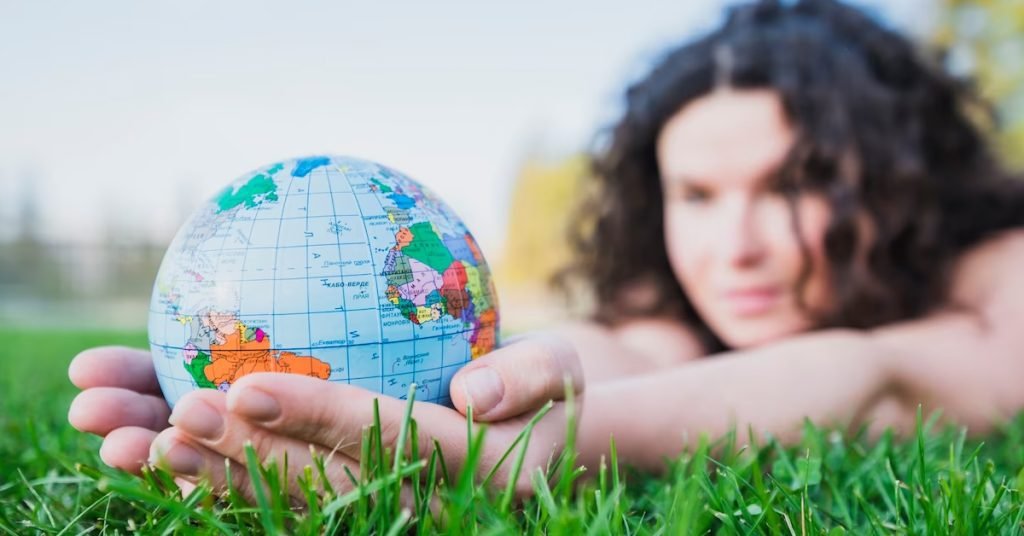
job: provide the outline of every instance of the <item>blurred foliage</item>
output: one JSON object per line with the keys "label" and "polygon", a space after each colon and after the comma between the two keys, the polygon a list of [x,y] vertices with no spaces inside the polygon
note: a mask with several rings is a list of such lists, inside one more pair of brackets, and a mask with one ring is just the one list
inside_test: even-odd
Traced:
{"label": "blurred foliage", "polygon": [[504,255],[498,270],[503,283],[512,286],[531,286],[541,284],[552,274],[569,260],[567,233],[571,212],[581,192],[586,170],[587,160],[581,155],[574,155],[560,160],[549,160],[533,157],[526,159],[517,177],[509,208],[509,217]]}
{"label": "blurred foliage", "polygon": [[12,243],[0,244],[0,299],[12,293],[19,292],[40,298],[57,299],[66,291],[57,263],[52,261],[50,253],[39,243],[31,240],[19,239]]}
{"label": "blurred foliage", "polygon": [[130,298],[147,299],[164,250],[164,245],[155,243],[138,234],[137,230],[126,224],[117,225],[113,220],[109,220],[104,233],[87,241],[46,239],[39,232],[45,225],[45,213],[49,206],[46,199],[34,186],[30,177],[25,177],[13,229],[7,229],[14,240],[0,240],[0,314],[4,300],[18,299],[51,302],[68,301],[89,297],[107,300],[114,298]]}
{"label": "blurred foliage", "polygon": [[1019,169],[1024,167],[1024,3],[1020,0],[938,0],[940,11],[939,22],[933,34],[934,42],[948,50],[947,65],[952,72],[959,75],[971,75],[977,79],[982,95],[994,105],[999,121],[993,133],[1000,151],[1011,166]]}
{"label": "blurred foliage", "polygon": [[146,243],[117,243],[85,244],[70,242],[54,243],[20,239],[11,243],[0,243],[0,300],[17,297],[53,301],[72,300],[89,297],[106,299],[117,298],[129,298],[148,299],[164,249],[162,245]]}

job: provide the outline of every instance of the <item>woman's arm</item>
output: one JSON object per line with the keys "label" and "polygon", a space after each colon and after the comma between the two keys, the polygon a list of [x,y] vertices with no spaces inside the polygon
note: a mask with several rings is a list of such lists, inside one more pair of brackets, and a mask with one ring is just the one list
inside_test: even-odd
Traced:
{"label": "woman's arm", "polygon": [[873,340],[891,356],[890,367],[903,407],[912,409],[920,402],[927,411],[941,408],[948,419],[968,426],[972,433],[985,433],[1003,418],[1024,409],[1024,390],[1021,386],[1024,370],[1024,281],[1021,275],[1024,264],[1024,231],[1010,231],[985,242],[963,258],[955,272],[951,298],[953,303],[965,305],[965,310],[949,310],[924,319],[881,328],[873,332]]}
{"label": "woman's arm", "polygon": [[809,334],[751,350],[734,352],[652,374],[586,386],[578,436],[583,463],[592,465],[608,450],[609,437],[614,435],[620,458],[632,464],[654,470],[663,468],[663,457],[675,457],[685,445],[695,442],[702,433],[716,438],[735,428],[742,438],[750,427],[757,436],[769,432],[784,441],[797,439],[804,417],[820,423],[850,423],[892,405],[892,384],[880,354],[867,336],[853,331],[834,331]]}
{"label": "woman's arm", "polygon": [[592,323],[576,323],[559,329],[554,332],[571,345],[579,357],[587,385],[628,376],[647,373],[693,361],[707,354],[697,336],[686,326],[674,320],[657,318],[644,318],[627,322],[615,327],[607,327]]}
{"label": "woman's arm", "polygon": [[509,339],[498,349],[467,364],[453,378],[450,391],[455,406],[465,414],[467,403],[474,406],[474,419],[484,421],[500,421],[535,411],[549,399],[559,400],[565,393],[564,379],[568,375],[576,392],[581,392],[589,385],[653,372],[697,359],[705,353],[697,337],[686,327],[668,320],[649,318],[632,321],[611,329],[595,323],[575,323],[545,332],[536,332]]}
{"label": "woman's arm", "polygon": [[955,273],[953,297],[973,310],[942,312],[921,320],[896,324],[872,331],[836,330],[812,333],[750,350],[732,352],[667,371],[588,386],[580,426],[581,455],[592,464],[607,448],[609,435],[614,435],[622,458],[653,469],[661,467],[662,456],[675,456],[683,445],[706,433],[717,437],[733,427],[740,433],[771,434],[784,440],[795,440],[805,417],[815,422],[844,426],[868,423],[874,431],[890,426],[905,432],[913,427],[917,404],[922,404],[926,413],[941,408],[948,419],[969,426],[972,433],[984,433],[999,421],[1024,408],[1024,389],[1019,386],[1024,373],[1024,326],[1018,325],[1024,313],[1024,282],[1014,272],[1024,265],[1024,235],[1016,233],[988,242],[965,257]]}

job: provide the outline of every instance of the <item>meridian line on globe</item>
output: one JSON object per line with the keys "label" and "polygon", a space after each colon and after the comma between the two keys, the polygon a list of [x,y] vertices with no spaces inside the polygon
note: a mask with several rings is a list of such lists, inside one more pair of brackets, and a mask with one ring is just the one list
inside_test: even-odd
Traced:
{"label": "meridian line on globe", "polygon": [[[230,217],[227,222],[220,221],[220,217],[215,217],[207,223],[211,223],[214,229],[210,233],[210,240],[214,239],[221,227],[225,227],[229,228],[233,226],[238,217],[238,215],[243,209],[237,205],[228,210]],[[195,315],[181,315],[180,304],[175,302],[181,298],[179,294],[175,299],[171,300],[173,309],[178,318],[179,323],[184,327],[192,324],[196,317]],[[220,264],[229,234],[224,232],[224,236],[220,243],[217,253],[216,261],[213,262],[215,266]],[[190,338],[183,353],[186,369],[191,372],[188,361],[189,353],[195,353],[196,349]],[[186,274],[192,274],[193,279],[198,282],[205,280],[205,277],[199,277],[198,265],[196,265],[196,270],[190,269],[186,270]],[[283,164],[276,164],[269,167],[266,172],[271,177],[283,168]],[[276,191],[276,184],[271,178],[271,186],[275,189],[271,192],[272,196],[264,195],[263,199],[268,199],[272,202],[277,200]],[[216,385],[207,379],[206,381],[201,384],[196,383],[201,387],[209,387],[216,388]],[[225,203],[219,203],[215,215],[220,216],[224,211]],[[254,177],[249,180],[247,184],[252,184],[254,179],[262,181],[264,177],[262,174],[256,173]],[[205,353],[204,359],[206,363],[198,363],[197,366],[201,365],[203,367],[209,363],[210,358],[208,353]],[[263,202],[258,203],[253,202],[248,204],[256,204],[257,215]],[[251,193],[255,196],[260,194],[259,189],[252,189]],[[243,266],[244,260],[248,254],[248,249],[243,253]],[[235,199],[246,201],[245,196],[240,196]],[[232,191],[230,185],[225,191]],[[199,249],[198,243],[195,249]],[[244,187],[238,189],[243,191]],[[191,255],[198,255],[195,252]],[[225,201],[222,196],[221,201]],[[201,368],[198,372],[202,372]],[[177,388],[175,390],[177,394]]]}
{"label": "meridian line on globe", "polygon": [[[344,273],[341,262],[342,257],[341,246],[341,237],[340,233],[336,235],[335,245],[339,260],[338,265],[339,281],[344,283]],[[345,345],[345,371],[351,381],[352,376],[352,370],[350,358],[352,344],[350,340],[350,343]],[[334,193],[329,174],[325,178],[330,197],[332,211],[336,216],[338,213],[334,198]],[[351,184],[348,180],[344,170],[337,166],[338,171],[347,184],[350,191],[352,190]],[[342,307],[347,311],[347,302],[344,289],[342,289]],[[358,210],[358,200],[355,200]],[[373,355],[379,355],[378,352]]]}
{"label": "meridian line on globe", "polygon": [[[388,299],[404,316],[417,325],[437,320],[446,314],[472,325],[471,341],[471,357],[475,358],[492,350],[496,342],[495,324],[496,315],[486,296],[479,272],[475,266],[460,259],[456,261],[448,243],[459,243],[450,239],[441,240],[431,222],[416,222],[408,227],[400,226],[395,235],[395,242],[387,258],[383,274],[389,278]],[[423,192],[412,192],[411,197],[400,189],[387,187],[391,194],[385,197],[392,200],[400,199],[403,204],[396,212],[405,216],[408,209],[414,209]],[[479,248],[468,232],[461,236],[473,261],[479,263],[482,259]],[[374,183],[382,192],[387,185],[375,178]],[[419,270],[414,269],[413,260],[425,268]],[[443,282],[438,289],[437,280]]]}
{"label": "meridian line on globe", "polygon": [[[348,174],[349,165],[337,166],[339,172],[342,176],[352,193],[354,202],[357,210],[363,223],[363,233],[367,243],[371,248],[373,245],[367,223],[367,218],[353,184]],[[377,325],[379,332],[381,355],[374,353],[372,358],[380,360],[377,366],[380,366],[380,391],[384,392],[385,389],[384,384],[383,360],[384,350],[384,320],[378,310],[377,321]],[[373,279],[375,291],[378,296],[380,295],[380,283],[375,276]],[[372,268],[376,273],[376,263],[372,254],[369,257]],[[370,190],[373,191],[372,185]]]}
{"label": "meridian line on globe", "polygon": [[[310,193],[313,188],[312,185],[314,178],[308,175],[316,168],[329,163],[329,159],[324,158],[303,159],[297,163],[293,172],[294,177],[300,170],[300,168],[305,167],[303,176],[308,180],[307,186],[306,184],[304,234],[304,257],[308,260],[304,263],[306,284],[305,300],[306,304],[306,330],[308,343],[311,347],[313,343],[310,310],[310,298],[308,289],[309,283],[309,243],[310,239],[313,235],[310,231],[309,217]],[[330,375],[330,368],[328,364],[327,371],[326,380]]]}

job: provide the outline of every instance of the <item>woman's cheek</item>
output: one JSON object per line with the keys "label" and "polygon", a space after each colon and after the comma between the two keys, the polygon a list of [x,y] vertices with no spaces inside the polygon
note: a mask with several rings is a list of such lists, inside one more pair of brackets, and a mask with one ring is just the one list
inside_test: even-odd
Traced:
{"label": "woman's cheek", "polygon": [[686,207],[677,207],[667,206],[665,214],[665,227],[666,249],[670,264],[677,279],[683,287],[692,286],[694,278],[699,271],[699,266],[705,256],[702,252],[707,235],[713,232],[712,226],[705,220],[702,225],[695,211]]}
{"label": "woman's cheek", "polygon": [[664,235],[666,252],[671,266],[678,277],[679,273],[679,263],[682,257],[684,247],[680,242],[684,234],[682,224],[678,213],[669,206],[666,206],[664,216]]}

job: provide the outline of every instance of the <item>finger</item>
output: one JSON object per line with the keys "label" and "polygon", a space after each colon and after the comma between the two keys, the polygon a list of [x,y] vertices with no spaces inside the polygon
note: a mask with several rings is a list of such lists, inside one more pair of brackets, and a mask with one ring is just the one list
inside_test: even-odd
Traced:
{"label": "finger", "polygon": [[182,497],[186,497],[190,495],[196,488],[196,484],[192,481],[184,477],[175,477],[174,481],[181,491]]}
{"label": "finger", "polygon": [[139,475],[142,467],[147,463],[151,443],[158,433],[150,429],[137,427],[123,427],[111,431],[105,438],[99,452],[101,460],[109,466]]}
{"label": "finger", "polygon": [[172,427],[163,431],[155,437],[149,450],[149,463],[177,475],[175,479],[184,490],[183,483],[190,483],[192,488],[202,479],[211,486],[216,493],[227,491],[229,487],[250,502],[254,502],[256,497],[254,484],[243,464],[224,456],[197,443],[179,428]]}
{"label": "finger", "polygon": [[575,393],[583,392],[583,373],[579,358],[573,346],[566,339],[552,335],[541,335],[521,339],[513,344],[498,349],[469,363],[454,376],[451,383],[450,394],[454,405],[463,414],[467,413],[466,406],[473,405],[473,418],[485,421],[499,421],[537,409],[549,400],[562,400],[565,395],[565,379],[570,379]]}
{"label": "finger", "polygon": [[[353,386],[292,374],[259,373],[247,375],[233,386],[227,395],[227,408],[232,412],[276,433],[337,449],[350,457],[359,459],[363,430],[374,423],[373,400],[378,400],[381,425],[381,438],[384,445],[394,447],[397,442],[406,409],[406,401],[386,396]],[[452,453],[457,460],[465,449],[465,419],[456,412],[439,405],[427,403],[414,403],[412,417],[417,420],[421,434],[417,439],[420,452],[428,452],[432,447],[431,438],[437,438],[445,448],[446,455]]]}
{"label": "finger", "polygon": [[[230,488],[251,503],[256,503],[256,486],[262,486],[265,495],[271,491],[264,481],[254,482],[245,464],[223,455],[202,445],[180,428],[173,427],[162,432],[153,440],[150,452],[150,463],[178,475],[176,479],[182,489],[191,488],[202,479],[211,486],[216,493],[223,493]],[[304,506],[308,500],[308,496],[300,486],[296,477],[303,474],[306,465],[312,466],[312,460],[305,465],[300,461],[293,464],[290,456],[287,474],[290,478],[287,490],[294,506]],[[405,508],[413,509],[415,504],[411,485],[405,482],[400,495],[400,502]],[[345,475],[344,487],[339,487],[332,479],[331,486],[339,494],[352,487]],[[439,511],[439,502],[435,496],[431,503],[431,511]],[[324,486],[319,481],[316,497],[323,498]]]}
{"label": "finger", "polygon": [[68,412],[68,419],[72,426],[81,431],[103,436],[116,429],[124,427],[138,427],[155,431],[159,431],[167,427],[170,410],[163,398],[115,387],[94,387],[81,392],[73,401]]}
{"label": "finger", "polygon": [[[351,458],[333,450],[330,446],[325,446],[301,439],[289,437],[260,427],[243,418],[229,413],[225,406],[225,397],[223,393],[211,390],[190,393],[176,405],[172,419],[176,428],[185,433],[192,442],[244,465],[247,463],[246,445],[251,444],[258,459],[286,464],[288,475],[302,475],[305,467],[314,465],[314,453],[324,459],[326,476],[335,488],[347,491],[353,487],[345,472],[346,468],[354,474],[359,474],[359,464]],[[292,491],[301,495],[295,483],[291,481]]]}
{"label": "finger", "polygon": [[87,389],[95,387],[117,387],[134,391],[161,396],[161,393],[150,352],[126,347],[108,346],[89,349],[78,354],[69,365],[68,372],[70,380],[80,389]]}

